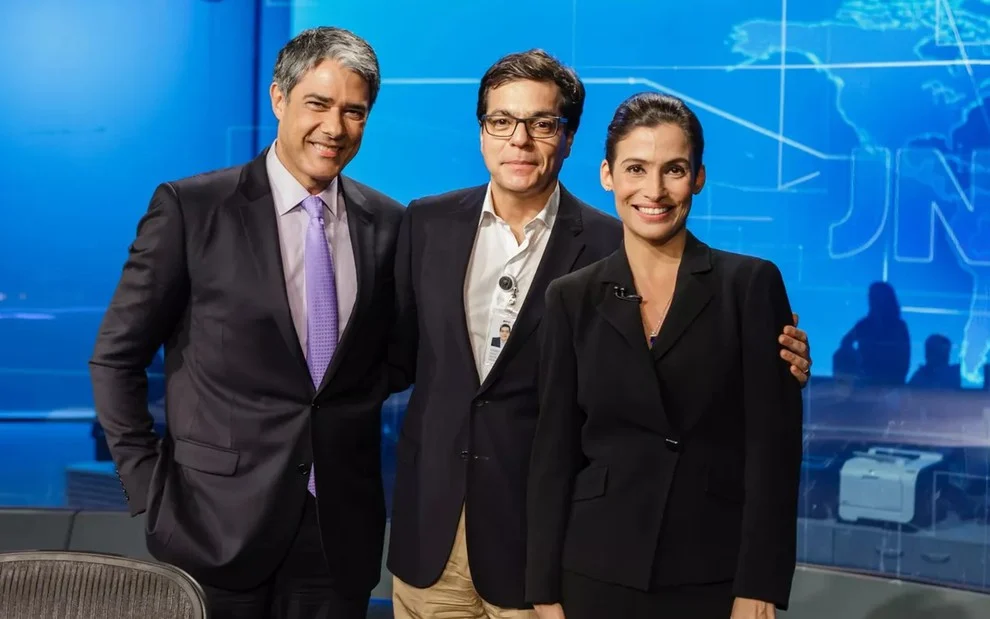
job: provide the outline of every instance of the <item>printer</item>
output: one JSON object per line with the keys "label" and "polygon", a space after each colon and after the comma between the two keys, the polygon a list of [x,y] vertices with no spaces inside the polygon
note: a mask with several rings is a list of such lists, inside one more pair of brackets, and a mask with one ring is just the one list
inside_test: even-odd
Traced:
{"label": "printer", "polygon": [[864,452],[858,451],[842,464],[839,476],[839,502],[838,513],[840,520],[853,522],[861,520],[924,527],[931,525],[935,510],[935,473],[938,466],[943,460],[943,455],[937,452],[881,447],[873,447]]}

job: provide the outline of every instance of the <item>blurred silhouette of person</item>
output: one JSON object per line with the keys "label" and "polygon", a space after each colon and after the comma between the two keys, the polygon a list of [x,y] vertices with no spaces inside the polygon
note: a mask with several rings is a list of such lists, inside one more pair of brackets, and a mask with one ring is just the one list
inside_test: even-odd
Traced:
{"label": "blurred silhouette of person", "polygon": [[876,282],[870,285],[868,301],[869,307],[867,316],[860,320],[844,337],[833,358],[836,375],[855,375],[860,384],[892,386],[905,384],[910,364],[910,340],[907,326],[900,315],[900,306],[893,287],[885,282]]}
{"label": "blurred silhouette of person", "polygon": [[859,355],[857,350],[844,338],[842,344],[838,350],[833,354],[833,375],[836,380],[840,380],[847,383],[854,383],[856,379],[861,373],[861,364]]}
{"label": "blurred silhouette of person", "polygon": [[909,385],[913,387],[932,389],[961,389],[961,375],[959,363],[950,365],[949,360],[951,349],[951,342],[945,335],[935,334],[927,338],[925,345],[925,364],[919,367],[909,381]]}

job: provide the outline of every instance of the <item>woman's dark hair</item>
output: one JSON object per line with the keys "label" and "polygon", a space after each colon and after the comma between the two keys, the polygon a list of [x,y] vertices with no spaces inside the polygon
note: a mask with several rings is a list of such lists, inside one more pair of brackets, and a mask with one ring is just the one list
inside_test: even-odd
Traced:
{"label": "woman's dark hair", "polygon": [[650,128],[665,124],[673,124],[679,126],[684,132],[691,146],[692,164],[692,173],[696,174],[702,165],[704,146],[704,138],[701,124],[694,112],[681,100],[675,97],[654,92],[646,92],[634,95],[623,101],[617,109],[608,127],[605,145],[605,157],[610,167],[614,164],[615,150],[617,144],[636,128],[645,127]]}

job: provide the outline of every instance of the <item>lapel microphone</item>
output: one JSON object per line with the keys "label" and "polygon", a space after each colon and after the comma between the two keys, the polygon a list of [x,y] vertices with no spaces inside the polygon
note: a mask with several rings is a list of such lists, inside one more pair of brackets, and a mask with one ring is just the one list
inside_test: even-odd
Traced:
{"label": "lapel microphone", "polygon": [[638,295],[632,294],[627,294],[626,288],[619,286],[614,286],[614,293],[616,297],[621,300],[634,302],[638,303],[642,301],[642,297]]}

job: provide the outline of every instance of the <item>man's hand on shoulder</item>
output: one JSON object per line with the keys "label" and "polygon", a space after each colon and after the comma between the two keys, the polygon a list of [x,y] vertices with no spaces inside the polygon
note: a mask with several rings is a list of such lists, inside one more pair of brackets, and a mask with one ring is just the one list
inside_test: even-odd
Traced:
{"label": "man's hand on shoulder", "polygon": [[810,371],[812,364],[808,334],[804,331],[798,328],[798,314],[793,314],[794,326],[787,325],[778,339],[779,343],[785,348],[780,351],[781,358],[790,363],[790,371],[801,384],[802,388],[806,385],[810,377]]}

